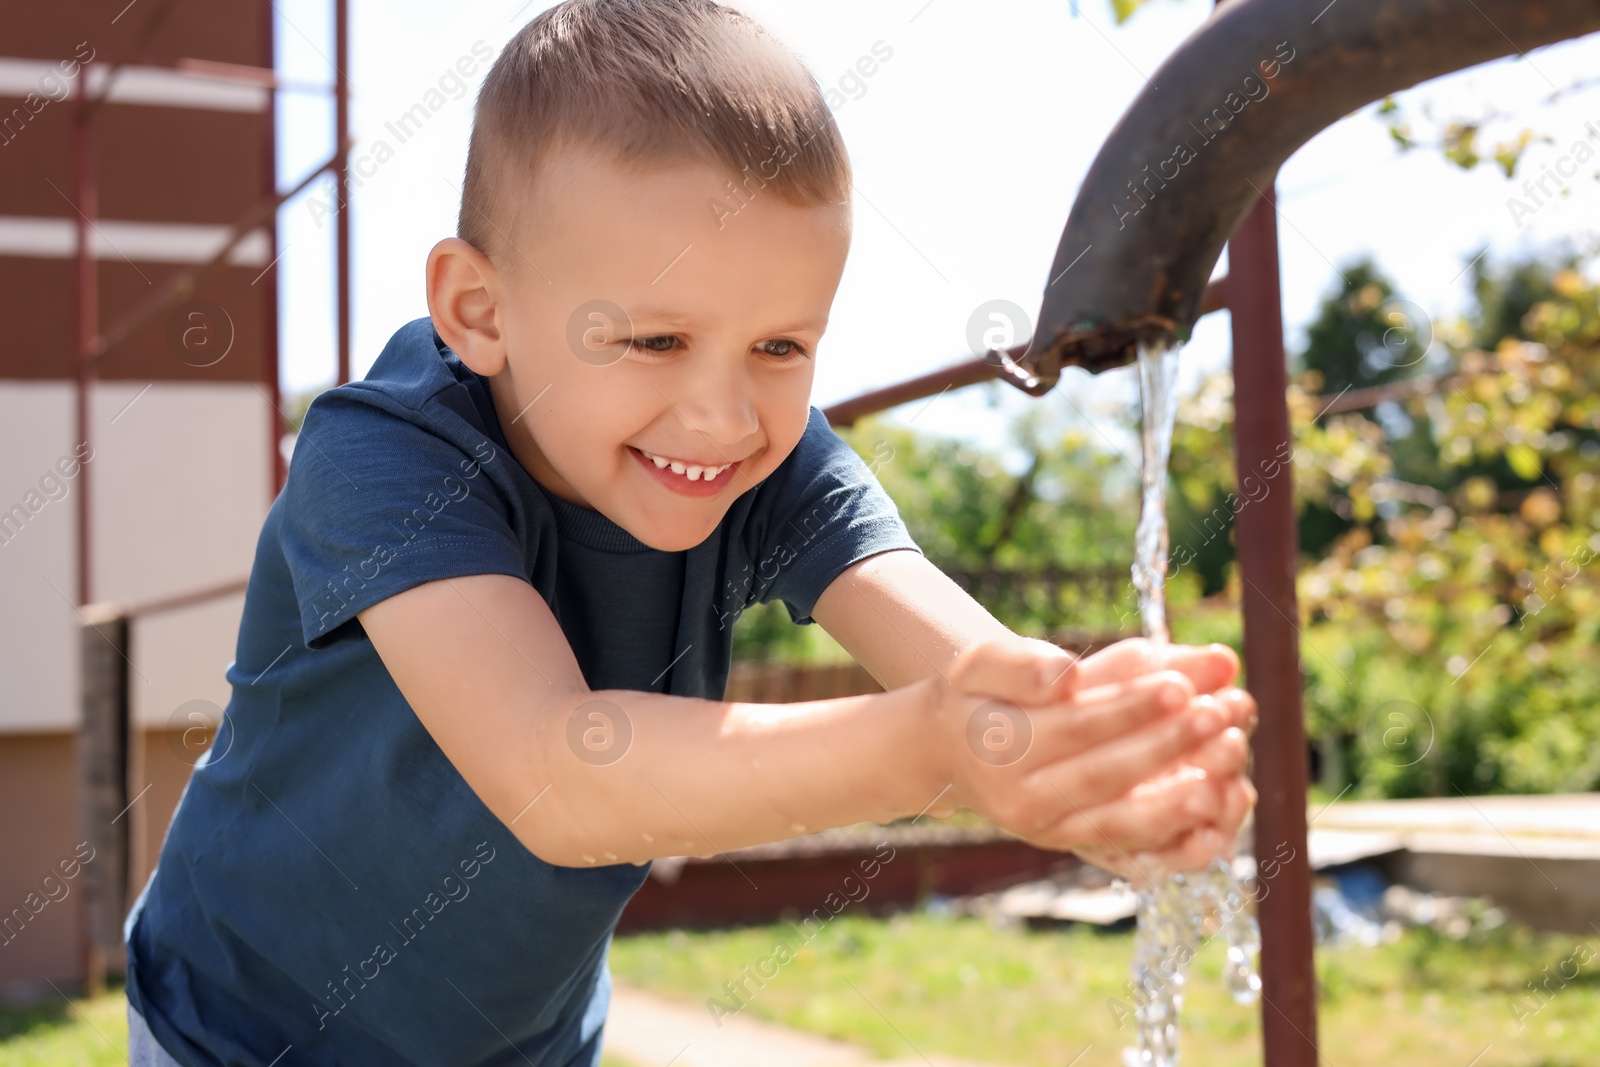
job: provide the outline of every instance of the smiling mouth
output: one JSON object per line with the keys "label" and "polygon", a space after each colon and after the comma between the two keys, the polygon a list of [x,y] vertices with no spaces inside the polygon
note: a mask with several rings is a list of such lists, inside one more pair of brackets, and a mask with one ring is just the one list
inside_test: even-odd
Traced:
{"label": "smiling mouth", "polygon": [[669,470],[675,474],[683,476],[690,482],[714,480],[738,461],[728,462],[714,465],[691,463],[651,453],[645,450],[635,449],[658,469]]}

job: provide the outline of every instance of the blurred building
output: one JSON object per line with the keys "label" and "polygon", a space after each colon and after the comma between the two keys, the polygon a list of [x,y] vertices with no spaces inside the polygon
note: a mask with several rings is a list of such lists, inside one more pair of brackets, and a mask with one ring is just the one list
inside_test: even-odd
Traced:
{"label": "blurred building", "polygon": [[[193,0],[61,0],[47,5],[9,5],[0,42],[0,282],[7,334],[0,346],[0,812],[0,990],[83,979],[90,961],[85,886],[92,875],[132,900],[152,868],[167,821],[204,739],[195,728],[225,707],[243,591],[219,592],[247,576],[259,528],[282,475],[278,452],[272,7],[267,0],[217,4]],[[85,648],[90,658],[125,663],[128,737],[105,739],[126,751],[126,811],[109,816],[79,804]],[[173,290],[173,281],[214,261],[190,291]],[[128,615],[125,641],[114,623],[86,629],[86,620]],[[91,846],[97,835],[127,848]]]}

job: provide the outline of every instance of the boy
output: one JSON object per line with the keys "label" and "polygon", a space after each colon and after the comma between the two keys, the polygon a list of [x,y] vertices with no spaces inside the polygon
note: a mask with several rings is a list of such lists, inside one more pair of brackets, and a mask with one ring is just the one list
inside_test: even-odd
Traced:
{"label": "boy", "polygon": [[[137,1056],[180,1064],[597,1065],[610,986],[606,955],[618,914],[658,856],[711,854],[836,826],[972,808],[1043,847],[1074,850],[1130,876],[1141,850],[1166,867],[1197,867],[1227,848],[1254,796],[1241,775],[1253,703],[1229,684],[1238,665],[1226,649],[1170,649],[1161,672],[1138,641],[1083,660],[1009,632],[925,560],[872,475],[808,402],[814,359],[849,247],[849,167],[837,130],[809,72],[746,18],[707,0],[571,0],[536,17],[502,51],[478,97],[457,236],[435,246],[426,265],[429,314],[397,332],[364,380],[327,391],[309,407],[287,483],[265,521],[247,594],[225,723],[187,787],[153,875],[128,919],[130,1028]],[[785,705],[724,704],[733,619],[748,603],[779,599],[799,623],[819,622],[884,684],[884,694]]]}

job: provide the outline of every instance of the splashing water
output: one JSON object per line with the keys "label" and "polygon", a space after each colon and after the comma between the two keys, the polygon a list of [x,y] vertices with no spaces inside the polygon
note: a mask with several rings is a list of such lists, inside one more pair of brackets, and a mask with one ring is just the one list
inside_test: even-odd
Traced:
{"label": "splashing water", "polygon": [[[1138,1044],[1123,1051],[1125,1067],[1177,1067],[1179,1060],[1177,1020],[1189,963],[1206,938],[1222,932],[1228,946],[1223,980],[1235,1002],[1253,1004],[1262,986],[1254,962],[1260,946],[1257,921],[1246,905],[1255,865],[1247,855],[1232,864],[1220,857],[1202,872],[1157,874],[1136,895],[1137,926],[1130,986],[1135,1002]],[[1138,347],[1142,410],[1142,497],[1132,573],[1145,635],[1156,648],[1158,659],[1169,638],[1164,592],[1169,546],[1165,507],[1165,490],[1176,411],[1177,345],[1159,342]]]}

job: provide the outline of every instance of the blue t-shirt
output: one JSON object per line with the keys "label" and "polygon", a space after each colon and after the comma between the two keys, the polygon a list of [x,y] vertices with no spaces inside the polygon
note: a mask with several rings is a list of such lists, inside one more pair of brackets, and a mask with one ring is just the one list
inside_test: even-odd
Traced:
{"label": "blue t-shirt", "polygon": [[527,579],[554,611],[591,689],[623,688],[721,700],[727,683],[733,619],[751,602],[783,601],[796,622],[808,622],[816,598],[849,564],[887,549],[918,549],[875,477],[813,407],[800,443],[771,476],[736,499],[715,531],[697,547],[672,553],[650,548],[604,516],[549,494],[511,455],[484,380],[463,365],[423,317],[397,331],[364,380],[322,392],[308,409],[285,487],[268,511],[248,584],[224,722],[183,792],[153,874],[127,918],[128,996],[160,1043],[188,1067],[281,1064],[588,1067],[597,1063],[611,983],[605,957],[621,909],[647,876],[650,863],[565,868],[538,859],[483,804],[433,741],[397,688],[355,617],[362,609],[423,581],[500,572]]}

